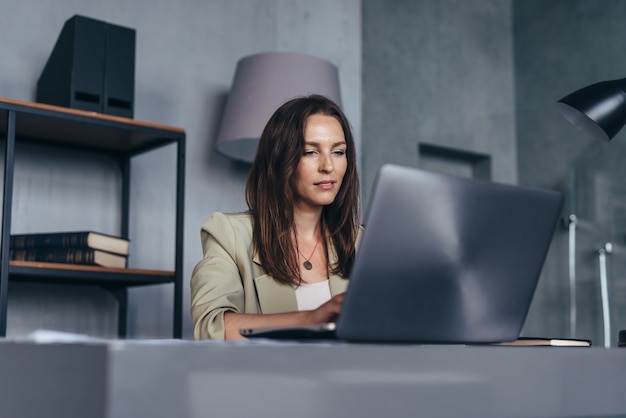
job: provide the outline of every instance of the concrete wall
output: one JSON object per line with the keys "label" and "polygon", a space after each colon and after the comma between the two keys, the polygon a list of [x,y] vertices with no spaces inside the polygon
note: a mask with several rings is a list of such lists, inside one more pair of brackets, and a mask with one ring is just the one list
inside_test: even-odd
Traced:
{"label": "concrete wall", "polygon": [[[539,0],[519,0],[514,2],[514,21],[518,162],[520,183],[537,187],[557,188],[565,193],[564,224],[570,213],[578,217],[573,250],[573,271],[569,267],[569,229],[563,225],[558,228],[527,322],[527,330],[532,333],[570,336],[592,339],[595,345],[604,345],[599,251],[607,241],[613,244],[614,251],[606,260],[611,323],[611,346],[616,344],[618,330],[626,327],[625,236],[624,232],[626,191],[623,185],[626,145],[623,131],[609,144],[590,139],[567,123],[553,107],[553,103],[567,94],[595,82],[623,78],[626,70],[626,58],[623,53],[623,40],[626,36],[626,29],[623,24],[626,14],[626,3],[619,0],[552,0],[548,2]],[[570,279],[575,280],[574,293],[570,293]],[[574,308],[575,315],[570,316],[570,308]]]}
{"label": "concrete wall", "polygon": [[[361,65],[361,4],[359,0],[324,1],[288,0],[185,0],[178,2],[159,0],[82,0],[22,0],[5,2],[0,18],[0,55],[3,63],[0,67],[0,96],[34,101],[37,81],[64,22],[75,13],[135,29],[137,34],[135,106],[135,119],[183,127],[187,133],[184,265],[184,337],[191,338],[188,280],[194,265],[202,257],[198,230],[205,218],[214,211],[235,211],[245,209],[243,193],[248,166],[234,162],[216,153],[214,145],[221,114],[238,59],[250,54],[268,51],[286,51],[313,54],[338,65],[344,108],[353,125],[360,145]],[[110,159],[76,152],[52,152],[33,146],[21,146],[18,150],[12,231],[16,233],[64,229],[94,229],[111,233],[119,233],[119,175]],[[116,301],[109,294],[97,288],[11,283],[9,297],[8,336],[18,336],[40,327],[110,337],[116,336]],[[139,157],[133,163],[131,222],[131,267],[174,269],[174,147],[169,147]],[[171,337],[172,290],[169,285],[132,289],[129,296],[129,333],[131,337]]]}
{"label": "concrete wall", "polygon": [[[517,162],[515,136],[515,112],[511,0],[456,1],[408,0],[363,0],[363,67],[364,71],[363,141],[364,190],[367,195],[378,167],[384,163],[395,163],[409,166],[429,168],[431,158],[419,150],[420,144],[435,145],[450,150],[491,157],[491,180],[514,184],[517,179]],[[451,158],[436,165],[437,169],[455,174],[467,174],[462,161]]]}

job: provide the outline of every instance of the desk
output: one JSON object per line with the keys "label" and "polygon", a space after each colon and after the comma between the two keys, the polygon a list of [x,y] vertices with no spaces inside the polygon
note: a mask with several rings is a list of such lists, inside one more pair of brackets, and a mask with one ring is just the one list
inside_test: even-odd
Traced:
{"label": "desk", "polygon": [[109,418],[290,417],[511,417],[626,416],[626,350],[597,348],[423,346],[323,344],[227,343],[182,341],[109,341],[44,343],[0,340],[0,415],[4,418],[20,417]]}

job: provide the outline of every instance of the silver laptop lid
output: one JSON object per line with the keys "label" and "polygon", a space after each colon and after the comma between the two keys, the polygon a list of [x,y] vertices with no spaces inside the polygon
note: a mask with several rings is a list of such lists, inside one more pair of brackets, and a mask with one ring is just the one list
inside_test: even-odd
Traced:
{"label": "silver laptop lid", "polygon": [[359,341],[438,343],[487,343],[513,340],[517,338],[525,320],[554,231],[562,203],[562,193],[451,176],[393,165],[384,165],[378,172],[365,221],[365,229],[336,331],[340,339]]}

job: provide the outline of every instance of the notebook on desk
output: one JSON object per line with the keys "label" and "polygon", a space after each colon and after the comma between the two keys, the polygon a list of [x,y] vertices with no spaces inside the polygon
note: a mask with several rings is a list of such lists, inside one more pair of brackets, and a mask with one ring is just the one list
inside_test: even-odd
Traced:
{"label": "notebook on desk", "polygon": [[242,329],[241,334],[247,337],[302,339],[323,338],[360,342],[390,342],[452,344],[481,344],[517,340],[524,323],[559,216],[563,198],[560,192],[521,187],[459,177],[394,165],[384,165],[377,174],[365,220],[365,228],[338,323],[303,327],[288,327],[257,329]]}

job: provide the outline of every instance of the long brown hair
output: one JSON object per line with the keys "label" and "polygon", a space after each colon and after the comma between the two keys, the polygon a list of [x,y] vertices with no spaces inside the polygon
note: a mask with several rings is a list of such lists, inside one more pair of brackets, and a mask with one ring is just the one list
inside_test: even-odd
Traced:
{"label": "long brown hair", "polygon": [[295,201],[293,181],[297,167],[304,152],[304,129],[308,116],[319,114],[335,117],[342,126],[346,144],[347,169],[340,189],[333,203],[323,208],[321,223],[324,236],[328,235],[337,256],[337,263],[329,267],[332,273],[345,277],[349,276],[355,256],[355,241],[358,230],[359,219],[360,189],[357,169],[355,145],[349,122],[337,104],[322,95],[311,95],[290,100],[277,109],[264,128],[246,186],[246,200],[253,219],[253,243],[265,271],[279,282],[297,285],[301,283],[296,250],[293,245],[292,236],[294,229],[294,205]]}

